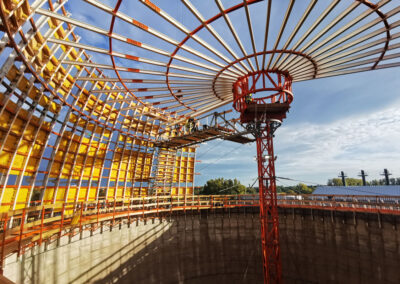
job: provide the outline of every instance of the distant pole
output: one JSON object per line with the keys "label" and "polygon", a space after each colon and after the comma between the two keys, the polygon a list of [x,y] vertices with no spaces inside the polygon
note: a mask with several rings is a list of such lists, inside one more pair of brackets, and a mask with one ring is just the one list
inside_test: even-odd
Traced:
{"label": "distant pole", "polygon": [[361,173],[357,176],[361,176],[362,178],[362,182],[363,186],[364,186],[368,185],[366,183],[366,176],[368,176],[363,169],[362,171],[361,169]]}
{"label": "distant pole", "polygon": [[342,170],[339,176],[340,178],[341,176],[343,186],[346,186],[346,179],[345,178],[347,177],[343,171]]}
{"label": "distant pole", "polygon": [[385,182],[387,186],[390,184],[389,180],[389,176],[392,175],[387,169],[384,169],[384,173],[380,175],[386,176],[385,177]]}

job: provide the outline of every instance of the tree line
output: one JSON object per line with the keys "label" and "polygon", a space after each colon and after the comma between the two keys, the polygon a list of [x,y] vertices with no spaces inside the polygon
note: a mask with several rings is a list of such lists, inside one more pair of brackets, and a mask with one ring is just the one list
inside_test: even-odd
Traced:
{"label": "tree line", "polygon": [[[198,187],[195,193],[202,195],[224,195],[247,194],[256,194],[259,192],[259,188],[256,186],[246,186],[242,184],[236,179],[230,179],[219,178],[208,180],[204,186]],[[311,194],[315,190],[315,186],[310,186],[301,183],[291,186],[277,186],[277,192],[285,194]]]}

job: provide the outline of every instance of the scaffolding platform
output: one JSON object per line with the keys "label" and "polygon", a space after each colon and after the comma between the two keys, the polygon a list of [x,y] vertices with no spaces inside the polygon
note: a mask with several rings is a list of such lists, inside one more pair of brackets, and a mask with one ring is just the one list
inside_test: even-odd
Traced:
{"label": "scaffolding platform", "polygon": [[289,111],[290,107],[289,103],[280,103],[276,102],[274,103],[265,103],[261,104],[253,103],[247,104],[246,108],[243,113],[242,118],[242,122],[248,123],[256,120],[275,119],[282,120],[286,117],[286,113]]}
{"label": "scaffolding platform", "polygon": [[230,141],[243,144],[249,143],[255,140],[245,136],[248,132],[247,131],[239,132],[239,133],[231,129],[224,127],[220,127],[208,127],[201,130],[194,131],[188,134],[180,136],[172,137],[168,140],[156,142],[156,147],[167,148],[179,148],[191,146],[219,138]]}
{"label": "scaffolding platform", "polygon": [[262,113],[275,114],[286,113],[289,109],[290,107],[288,103],[266,103],[264,104],[248,104],[246,109],[245,112],[250,113]]}
{"label": "scaffolding platform", "polygon": [[[181,130],[185,128],[185,125],[182,125],[172,132],[176,136],[170,136],[164,140],[160,140],[154,144],[156,147],[165,148],[174,148],[176,149],[191,146],[215,139],[221,139],[243,144],[254,142],[255,140],[252,136],[250,137],[246,136],[251,133],[238,122],[238,118],[229,120],[224,116],[232,111],[230,110],[219,113],[216,112],[197,119],[199,123],[197,127],[191,128],[191,131]],[[203,119],[207,118],[207,123],[203,123],[201,128],[200,123]],[[209,117],[211,121],[209,122]]]}

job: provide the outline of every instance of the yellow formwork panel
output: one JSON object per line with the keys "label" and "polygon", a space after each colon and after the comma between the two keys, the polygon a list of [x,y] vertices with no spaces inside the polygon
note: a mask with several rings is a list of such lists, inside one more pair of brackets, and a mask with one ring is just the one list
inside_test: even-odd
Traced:
{"label": "yellow formwork panel", "polygon": [[10,113],[7,111],[3,111],[2,115],[0,117],[0,129],[8,129],[8,127],[11,122],[12,117]]}
{"label": "yellow formwork panel", "polygon": [[96,198],[97,188],[95,187],[91,187],[89,190],[88,200],[91,201],[96,200]]}
{"label": "yellow formwork panel", "polygon": [[132,195],[133,191],[133,189],[129,187],[127,188],[126,189],[124,199],[125,202],[128,202],[130,199]]}
{"label": "yellow formwork panel", "polygon": [[4,190],[3,195],[2,204],[0,208],[0,212],[6,212],[12,209],[12,202],[13,202],[16,190],[16,188],[14,187],[10,187],[10,186],[3,189]]}
{"label": "yellow formwork panel", "polygon": [[92,174],[93,180],[99,180],[99,178],[101,170],[100,166],[102,166],[100,165],[97,167],[93,168]]}
{"label": "yellow formwork panel", "polygon": [[117,187],[116,192],[116,198],[122,198],[123,196],[123,192],[124,188],[122,187]]}
{"label": "yellow formwork panel", "polygon": [[75,201],[76,195],[77,197],[77,192],[78,188],[76,187],[70,187],[68,191],[67,202],[71,202]]}
{"label": "yellow formwork panel", "polygon": [[10,166],[11,160],[12,158],[11,153],[4,152],[0,153],[0,169],[8,169]]}
{"label": "yellow formwork panel", "polygon": [[40,158],[39,157],[37,158],[30,156],[32,157],[29,157],[26,169],[27,170],[24,175],[26,176],[30,176],[34,174],[33,173],[37,171],[39,166],[39,162]]}
{"label": "yellow formwork panel", "polygon": [[116,170],[111,170],[110,175],[109,177],[110,181],[116,181],[117,176],[118,172],[118,169],[114,169]]}
{"label": "yellow formwork panel", "polygon": [[49,187],[44,190],[43,199],[44,204],[51,204],[54,197],[55,188],[53,187]]}
{"label": "yellow formwork panel", "polygon": [[15,170],[11,170],[10,173],[15,175],[19,175],[22,171],[25,164],[25,160],[26,158],[25,156],[16,154],[13,161],[12,168],[16,169]]}
{"label": "yellow formwork panel", "polygon": [[171,188],[171,194],[173,195],[177,195],[178,193],[177,188],[173,188],[175,187]]}
{"label": "yellow formwork panel", "polygon": [[114,189],[115,188],[111,188],[111,186],[108,190],[107,195],[107,200],[113,200],[114,198],[114,192],[115,194]]}
{"label": "yellow formwork panel", "polygon": [[25,208],[28,201],[29,195],[29,188],[27,187],[21,187],[19,190],[17,199],[15,209],[20,209]]}
{"label": "yellow formwork panel", "polygon": [[79,190],[78,201],[85,201],[87,192],[88,192],[88,188],[86,187],[81,187]]}

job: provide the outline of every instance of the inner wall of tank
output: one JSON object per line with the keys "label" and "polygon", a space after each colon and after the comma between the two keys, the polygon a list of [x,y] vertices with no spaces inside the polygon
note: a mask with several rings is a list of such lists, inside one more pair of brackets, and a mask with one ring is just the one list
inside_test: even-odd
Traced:
{"label": "inner wall of tank", "polygon": [[[63,239],[60,246],[41,247],[27,253],[18,260],[8,260],[5,275],[17,283],[263,283],[259,216],[256,208],[239,209],[178,213],[160,220],[134,221],[128,229],[127,224],[114,228],[111,232],[106,227],[101,234],[98,230],[93,236],[84,235],[83,239]],[[280,236],[283,278],[286,283],[400,283],[400,236],[397,226],[400,217],[383,215],[301,209],[280,209]]]}

